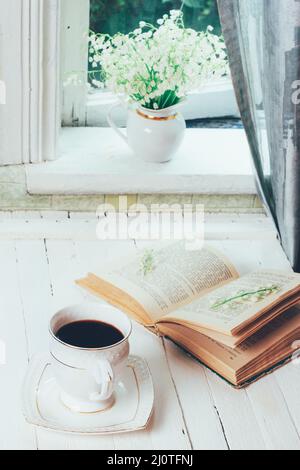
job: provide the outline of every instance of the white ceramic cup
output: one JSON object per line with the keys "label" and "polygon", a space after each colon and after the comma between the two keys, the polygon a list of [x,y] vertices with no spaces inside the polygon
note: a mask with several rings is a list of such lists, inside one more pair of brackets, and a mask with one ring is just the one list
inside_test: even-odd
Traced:
{"label": "white ceramic cup", "polygon": [[[129,353],[129,338],[132,328],[131,322],[127,316],[119,310],[110,306],[92,302],[87,302],[82,304],[68,307],[56,313],[51,320],[49,329],[50,337],[50,347],[51,361],[56,379],[61,391],[61,401],[72,411],[83,413],[94,413],[111,407],[114,399],[113,394],[116,381],[125,369]],[[120,342],[104,348],[92,349],[76,347],[63,342],[56,337],[58,330],[65,325],[74,322],[84,320],[94,320],[104,322],[113,326],[123,333],[124,338]]]}

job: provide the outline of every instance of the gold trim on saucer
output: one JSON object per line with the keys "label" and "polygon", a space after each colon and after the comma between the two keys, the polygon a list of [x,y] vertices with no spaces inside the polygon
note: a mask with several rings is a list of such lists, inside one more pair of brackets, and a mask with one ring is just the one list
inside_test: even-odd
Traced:
{"label": "gold trim on saucer", "polygon": [[137,114],[145,119],[156,121],[168,121],[176,119],[178,115],[177,113],[173,115],[167,116],[161,117],[163,116],[152,116],[144,113],[138,109],[136,111]]}
{"label": "gold trim on saucer", "polygon": [[[67,434],[89,436],[97,436],[121,434],[145,429],[148,425],[153,415],[154,397],[154,392],[153,381],[149,367],[144,359],[136,356],[129,356],[127,366],[131,374],[130,382],[132,380],[136,388],[137,400],[130,416],[124,416],[123,422],[115,423],[115,419],[110,425],[101,426],[101,421],[100,416],[105,414],[105,410],[94,413],[78,413],[78,416],[91,415],[99,415],[100,422],[91,420],[86,422],[68,423],[63,424],[56,416],[43,416],[44,411],[41,399],[42,386],[42,382],[46,379],[45,375],[47,370],[52,367],[48,354],[44,354],[32,359],[28,373],[24,382],[22,400],[23,400],[22,407],[23,414],[27,422],[40,428]],[[68,409],[63,402],[62,405],[64,409]],[[115,394],[115,405],[118,399]],[[57,397],[59,401],[61,397]]]}
{"label": "gold trim on saucer", "polygon": [[[138,400],[134,414],[129,420],[119,423],[120,426],[124,426],[130,423],[135,420],[140,406],[141,395],[140,392],[140,387],[136,372],[134,366],[130,364],[127,364],[127,368],[131,369],[135,382],[137,389]],[[39,379],[35,392],[35,405],[39,415],[42,420],[47,421],[43,415],[40,408],[39,403],[39,393],[42,380],[45,373],[48,367],[51,367],[51,363],[47,363],[44,368]],[[107,408],[98,411],[92,412],[76,412],[80,415],[95,415],[112,409],[116,402],[115,394],[112,401]],[[73,413],[75,412],[63,402],[59,394],[59,400],[62,405],[66,409]],[[78,431],[67,431],[67,433],[74,434],[78,434]],[[37,425],[38,427],[42,427],[45,429],[53,429],[50,427]],[[153,409],[148,419],[147,424],[144,426],[146,427],[152,415]],[[81,434],[91,435],[92,433],[85,432]],[[138,427],[134,430],[144,429],[144,427],[138,428]],[[121,433],[124,431],[118,431],[115,433]],[[114,426],[114,425],[108,426],[108,428]]]}
{"label": "gold trim on saucer", "polygon": [[110,402],[105,408],[98,410],[90,412],[80,411],[73,409],[64,403],[63,398],[62,400],[61,395],[59,395],[59,400],[60,402],[65,408],[73,413],[76,413],[82,415],[93,415],[102,413],[111,409],[115,404],[115,397],[113,396],[111,401]]}

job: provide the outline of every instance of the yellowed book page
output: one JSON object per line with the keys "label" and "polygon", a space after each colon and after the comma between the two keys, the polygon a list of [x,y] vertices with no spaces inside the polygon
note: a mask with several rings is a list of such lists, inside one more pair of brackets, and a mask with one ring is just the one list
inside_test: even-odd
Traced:
{"label": "yellowed book page", "polygon": [[143,261],[146,251],[141,251],[137,257],[132,258],[109,272],[103,272],[98,275],[107,282],[118,287],[118,289],[125,292],[139,303],[152,319],[154,323],[164,315],[186,304],[220,286],[225,284],[237,278],[238,274],[232,264],[222,254],[207,246],[200,250],[190,250],[183,240],[151,251],[152,269],[145,274],[143,270]]}
{"label": "yellowed book page", "polygon": [[294,307],[283,315],[283,316],[274,320],[262,330],[250,338],[236,349],[239,354],[239,371],[253,367],[256,364],[265,363],[272,359],[275,349],[278,355],[282,349],[286,346],[286,340],[295,334],[299,334],[300,330],[300,311],[298,307]]}
{"label": "yellowed book page", "polygon": [[[185,322],[181,322],[181,323],[198,332],[209,337],[214,340],[227,346],[234,349],[265,326],[283,313],[299,303],[299,292],[295,296],[291,296],[288,300],[282,302],[276,307],[267,312],[267,313],[249,325],[237,335],[233,336],[226,335],[213,330],[201,327],[193,324],[189,324]],[[160,324],[165,321],[162,320],[158,323]]]}
{"label": "yellowed book page", "polygon": [[169,325],[162,324],[158,328],[166,335],[183,346],[202,361],[212,368],[217,368],[218,373],[232,379],[233,375],[238,375],[239,372],[248,367],[253,363],[259,364],[259,359],[268,353],[272,356],[272,349],[279,348],[281,341],[284,345],[284,340],[293,334],[300,331],[300,312],[299,308],[294,307],[283,315],[282,318],[278,318],[242,345],[234,350],[216,342],[215,341],[188,328],[180,325]]}
{"label": "yellowed book page", "polygon": [[[300,275],[288,272],[272,271],[259,271],[244,276],[234,281],[229,284],[215,290],[209,294],[163,317],[163,321],[171,321],[186,324],[192,324],[219,332],[228,335],[236,335],[250,323],[274,307],[286,297],[293,295],[300,289]],[[258,293],[262,293],[261,297]]]}
{"label": "yellowed book page", "polygon": [[124,311],[132,318],[147,326],[153,324],[153,320],[149,316],[147,312],[143,308],[135,299],[115,286],[92,274],[90,274],[86,277],[76,281],[76,284],[88,291],[94,295],[99,297],[118,308]]}

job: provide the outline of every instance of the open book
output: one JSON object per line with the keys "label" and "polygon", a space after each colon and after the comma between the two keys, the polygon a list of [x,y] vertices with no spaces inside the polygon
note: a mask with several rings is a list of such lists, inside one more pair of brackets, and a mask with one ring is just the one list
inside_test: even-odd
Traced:
{"label": "open book", "polygon": [[210,368],[237,387],[243,387],[258,377],[290,359],[299,347],[300,331],[300,281],[300,275],[292,272],[265,270],[257,271],[241,277],[227,258],[207,245],[200,250],[188,250],[184,241],[169,244],[158,249],[141,251],[137,256],[109,271],[89,275],[76,283],[126,312],[134,319],[155,333],[166,336],[185,349]]}

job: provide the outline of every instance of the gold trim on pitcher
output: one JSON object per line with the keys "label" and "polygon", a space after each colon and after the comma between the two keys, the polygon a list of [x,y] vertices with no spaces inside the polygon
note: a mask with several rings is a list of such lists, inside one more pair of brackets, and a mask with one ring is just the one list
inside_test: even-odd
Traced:
{"label": "gold trim on pitcher", "polygon": [[137,114],[145,119],[153,120],[154,121],[167,121],[176,119],[178,115],[177,113],[173,115],[167,116],[161,117],[163,116],[153,116],[146,114],[141,111],[137,109],[136,112]]}

